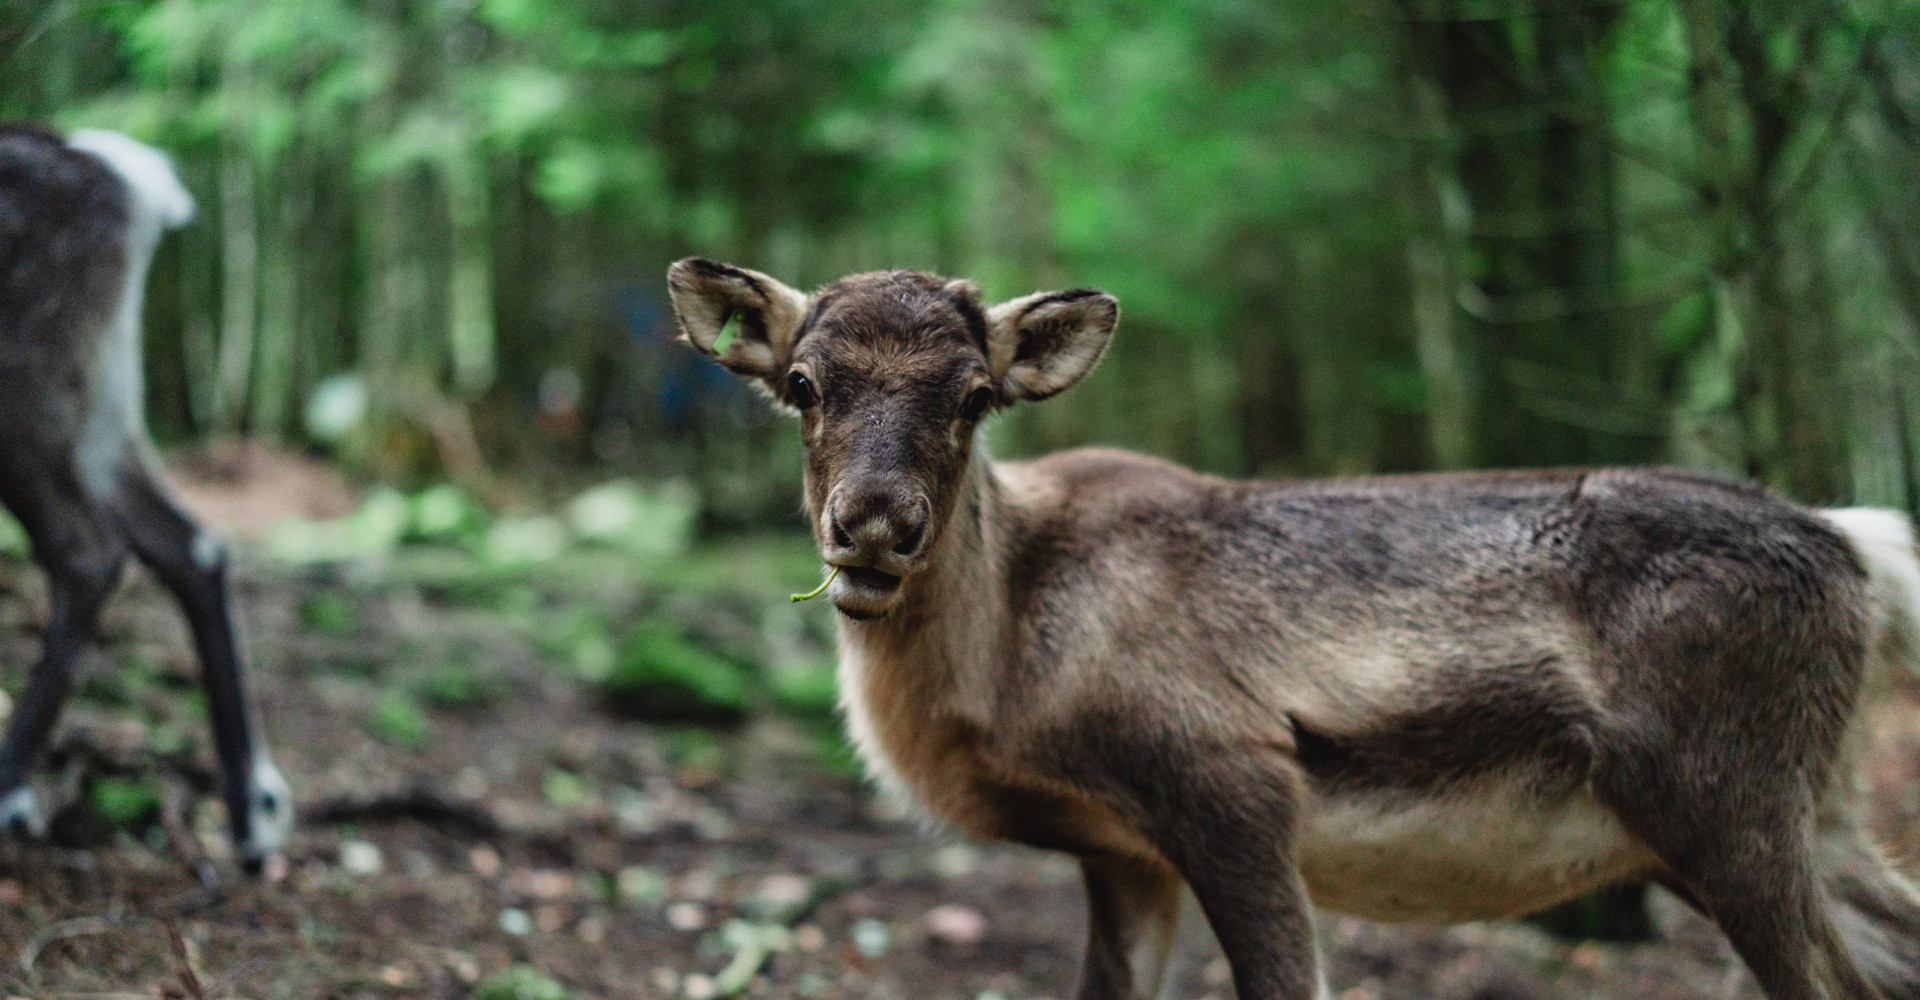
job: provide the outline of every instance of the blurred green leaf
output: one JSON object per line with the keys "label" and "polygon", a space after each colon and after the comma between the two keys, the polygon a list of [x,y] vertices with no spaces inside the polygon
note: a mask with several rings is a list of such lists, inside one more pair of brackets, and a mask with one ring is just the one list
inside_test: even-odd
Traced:
{"label": "blurred green leaf", "polygon": [[111,824],[122,829],[133,829],[146,823],[158,814],[162,801],[157,790],[149,782],[108,776],[93,779],[88,788],[88,801],[92,808]]}
{"label": "blurred green leaf", "polygon": [[476,1000],[568,1000],[569,994],[559,982],[541,972],[532,965],[516,963],[482,980],[476,989]]}
{"label": "blurred green leaf", "polygon": [[368,718],[369,728],[375,736],[385,742],[404,748],[417,748],[425,745],[431,733],[431,722],[410,693],[397,688],[384,691],[375,702]]}
{"label": "blurred green leaf", "polygon": [[323,590],[312,593],[302,600],[299,606],[300,619],[305,626],[328,636],[341,637],[352,635],[359,630],[361,622],[359,606],[353,597],[335,590]]}
{"label": "blurred green leaf", "polygon": [[744,716],[751,688],[749,675],[743,668],[697,644],[671,626],[659,621],[642,621],[622,647],[610,673],[600,684],[601,692],[623,712],[642,718],[729,721]]}

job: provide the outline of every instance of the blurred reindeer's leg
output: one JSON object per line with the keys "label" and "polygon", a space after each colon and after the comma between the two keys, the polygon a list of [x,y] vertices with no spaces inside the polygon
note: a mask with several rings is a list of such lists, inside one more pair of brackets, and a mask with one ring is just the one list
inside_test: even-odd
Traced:
{"label": "blurred reindeer's leg", "polygon": [[252,866],[278,851],[292,823],[290,789],[255,736],[230,607],[224,545],[180,511],[144,464],[136,460],[127,463],[110,501],[139,557],[177,599],[189,624],[202,668],[202,682],[208,699],[233,840],[244,862]]}
{"label": "blurred reindeer's leg", "polygon": [[1182,882],[1178,873],[1162,864],[1130,858],[1082,858],[1089,913],[1089,935],[1077,996],[1082,1000],[1152,1000],[1160,994],[1178,922]]}
{"label": "blurred reindeer's leg", "polygon": [[13,494],[7,498],[32,539],[35,554],[49,581],[50,610],[41,657],[30,678],[0,749],[0,823],[17,834],[39,835],[43,828],[28,781],[39,759],[70,688],[74,661],[90,637],[102,607],[116,586],[126,550],[114,523],[94,514],[70,478],[51,476],[39,482],[43,486],[68,485],[72,494],[49,503],[16,503]]}

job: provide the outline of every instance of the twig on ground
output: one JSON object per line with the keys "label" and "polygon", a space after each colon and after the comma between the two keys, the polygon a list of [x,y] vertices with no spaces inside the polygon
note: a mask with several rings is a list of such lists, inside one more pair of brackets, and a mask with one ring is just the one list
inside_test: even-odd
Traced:
{"label": "twig on ground", "polygon": [[316,826],[375,821],[413,820],[435,826],[455,828],[477,837],[495,837],[503,831],[500,822],[483,808],[453,801],[427,788],[416,787],[410,790],[363,799],[337,798],[316,803],[303,810],[308,825]]}
{"label": "twig on ground", "polygon": [[187,995],[199,1000],[205,1000],[206,991],[197,971],[187,942],[180,932],[173,918],[168,917],[163,920],[170,948],[179,968],[178,974],[183,988]]}
{"label": "twig on ground", "polygon": [[23,974],[31,979],[35,977],[35,963],[42,952],[51,945],[63,940],[108,932],[120,925],[118,920],[102,916],[89,916],[66,919],[50,925],[29,939],[19,953],[18,964]]}

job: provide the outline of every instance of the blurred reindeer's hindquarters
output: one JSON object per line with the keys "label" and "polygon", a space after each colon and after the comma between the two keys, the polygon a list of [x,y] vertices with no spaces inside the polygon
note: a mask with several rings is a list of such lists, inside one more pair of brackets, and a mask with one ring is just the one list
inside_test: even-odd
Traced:
{"label": "blurred reindeer's hindquarters", "polygon": [[291,799],[286,783],[253,733],[228,601],[223,546],[176,507],[155,472],[144,423],[140,344],[143,286],[160,234],[191,219],[194,205],[163,154],[116,133],[84,130],[67,139],[31,126],[0,124],[0,498],[20,521],[48,578],[51,611],[42,653],[0,748],[0,825],[29,834],[42,826],[29,781],[69,687],[75,656],[90,634],[131,550],[181,602],[201,661],[234,841],[249,868],[276,852],[292,824]]}

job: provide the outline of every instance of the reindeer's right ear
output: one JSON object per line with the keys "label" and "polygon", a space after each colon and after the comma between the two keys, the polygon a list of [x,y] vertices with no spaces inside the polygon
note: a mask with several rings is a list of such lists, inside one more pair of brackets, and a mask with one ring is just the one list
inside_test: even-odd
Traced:
{"label": "reindeer's right ear", "polygon": [[789,364],[795,336],[809,306],[808,297],[765,274],[699,258],[686,258],[671,265],[667,277],[675,314],[687,342],[736,373],[776,383]]}

